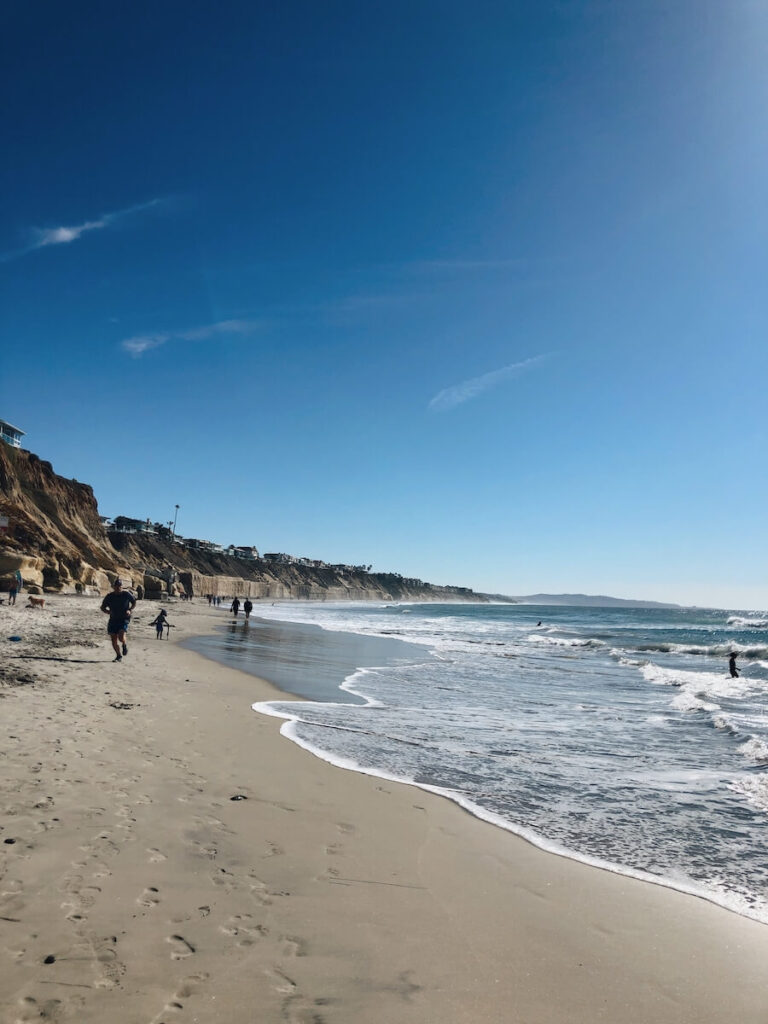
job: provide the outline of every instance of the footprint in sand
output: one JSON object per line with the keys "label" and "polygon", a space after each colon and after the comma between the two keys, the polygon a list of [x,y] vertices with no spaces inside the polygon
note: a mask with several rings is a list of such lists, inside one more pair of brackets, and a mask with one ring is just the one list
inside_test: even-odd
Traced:
{"label": "footprint in sand", "polygon": [[169,1016],[183,1010],[183,1003],[180,1002],[174,999],[165,1004],[162,1011],[157,1016],[152,1019],[151,1024],[166,1024]]}
{"label": "footprint in sand", "polygon": [[25,905],[23,883],[19,880],[4,880],[2,890],[0,890],[0,912],[2,916],[11,917],[16,917]]}
{"label": "footprint in sand", "polygon": [[217,847],[210,843],[207,844],[201,843],[195,840],[191,840],[191,845],[194,849],[195,854],[198,856],[213,860],[217,857],[218,853]]}
{"label": "footprint in sand", "polygon": [[90,935],[86,938],[102,976],[93,985],[97,988],[113,988],[119,986],[122,978],[126,971],[126,966],[118,958],[116,947],[117,941],[117,936],[100,937],[95,935]]}
{"label": "footprint in sand", "polygon": [[57,999],[50,999],[39,1001],[31,996],[26,996],[19,999],[20,1011],[13,1024],[27,1024],[27,1022],[43,1020],[50,1021],[55,1021],[59,1018],[62,1007],[61,1001]]}
{"label": "footprint in sand", "polygon": [[138,904],[147,908],[151,908],[158,905],[160,901],[158,893],[160,891],[155,887],[149,887],[144,889],[143,893],[138,897],[136,901]]}
{"label": "footprint in sand", "polygon": [[175,993],[174,999],[179,1000],[191,997],[199,991],[201,984],[208,980],[209,976],[206,972],[201,972],[189,976],[182,981]]}
{"label": "footprint in sand", "polygon": [[285,957],[303,957],[307,955],[307,944],[301,938],[292,936],[285,936],[282,940],[282,952]]}
{"label": "footprint in sand", "polygon": [[151,863],[159,863],[167,860],[167,856],[159,850],[155,848],[148,848],[146,852],[149,854],[149,858],[148,858]]}
{"label": "footprint in sand", "polygon": [[167,1024],[167,1015],[180,1012],[184,1007],[182,1000],[186,1000],[198,993],[201,986],[210,976],[206,973],[202,972],[184,978],[174,993],[160,1012],[152,1020],[149,1024]]}
{"label": "footprint in sand", "polygon": [[175,960],[181,960],[193,955],[196,951],[195,947],[182,936],[178,935],[172,935],[165,940],[172,945],[171,958]]}
{"label": "footprint in sand", "polygon": [[255,923],[250,914],[230,916],[226,924],[219,926],[219,930],[223,933],[237,939],[237,945],[243,947],[251,945],[264,934],[260,926]]}

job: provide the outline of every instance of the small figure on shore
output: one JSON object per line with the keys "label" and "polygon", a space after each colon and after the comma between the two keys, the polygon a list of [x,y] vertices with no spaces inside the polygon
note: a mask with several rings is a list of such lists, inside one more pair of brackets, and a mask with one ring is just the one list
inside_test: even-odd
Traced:
{"label": "small figure on shore", "polygon": [[8,602],[9,606],[15,605],[18,591],[17,583],[13,582],[9,590]]}
{"label": "small figure on shore", "polygon": [[232,602],[230,608],[235,618],[238,616],[240,605],[240,600],[235,596]]}
{"label": "small figure on shore", "polygon": [[164,629],[166,629],[169,633],[170,625],[167,621],[167,611],[161,608],[160,612],[150,625],[156,627],[156,639],[162,639]]}
{"label": "small figure on shore", "polygon": [[731,678],[739,678],[739,672],[736,666],[736,660],[738,653],[733,651],[729,656],[729,670]]}
{"label": "small figure on shore", "polygon": [[249,620],[250,614],[252,610],[253,605],[249,598],[246,598],[243,604],[243,608],[245,616],[246,621]]}
{"label": "small figure on shore", "polygon": [[136,599],[131,593],[122,589],[122,583],[120,579],[116,579],[113,585],[113,591],[105,597],[101,605],[101,611],[109,615],[107,629],[116,656],[114,662],[122,661],[122,656],[127,655],[126,632],[129,625],[131,613],[136,603]]}

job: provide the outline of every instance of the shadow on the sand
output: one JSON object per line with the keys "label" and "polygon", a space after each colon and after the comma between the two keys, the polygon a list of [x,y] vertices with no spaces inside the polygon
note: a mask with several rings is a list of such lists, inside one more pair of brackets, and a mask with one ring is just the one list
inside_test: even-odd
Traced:
{"label": "shadow on the sand", "polygon": [[91,664],[98,664],[102,663],[104,659],[79,659],[54,656],[17,655],[11,660],[41,660],[76,663]]}

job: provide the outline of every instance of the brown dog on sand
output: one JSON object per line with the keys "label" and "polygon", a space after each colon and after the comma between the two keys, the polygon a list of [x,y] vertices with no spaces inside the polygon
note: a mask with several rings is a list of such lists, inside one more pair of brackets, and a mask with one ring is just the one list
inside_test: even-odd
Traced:
{"label": "brown dog on sand", "polygon": [[27,607],[33,607],[44,608],[45,600],[44,598],[37,598],[29,595],[28,599],[29,603]]}

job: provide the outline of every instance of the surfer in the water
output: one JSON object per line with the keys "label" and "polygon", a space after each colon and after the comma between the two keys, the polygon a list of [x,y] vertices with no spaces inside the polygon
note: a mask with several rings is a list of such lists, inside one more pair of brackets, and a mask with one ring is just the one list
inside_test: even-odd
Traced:
{"label": "surfer in the water", "polygon": [[729,656],[729,671],[732,678],[739,678],[739,672],[736,666],[736,660],[737,656],[738,656],[736,652],[732,652]]}

